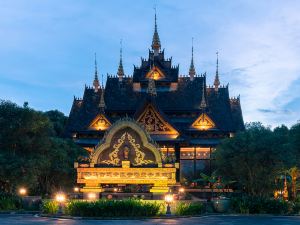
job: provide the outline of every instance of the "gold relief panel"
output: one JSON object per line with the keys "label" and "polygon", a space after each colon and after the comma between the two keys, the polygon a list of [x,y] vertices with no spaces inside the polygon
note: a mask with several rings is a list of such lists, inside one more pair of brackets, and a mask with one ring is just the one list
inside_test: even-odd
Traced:
{"label": "gold relief panel", "polygon": [[176,170],[175,168],[77,168],[77,183],[97,183],[101,184],[110,183],[116,183],[123,184],[121,183],[132,184],[151,184],[158,183],[171,184],[175,184],[176,182],[175,176]]}
{"label": "gold relief panel", "polygon": [[92,122],[89,127],[89,129],[96,130],[104,130],[108,129],[111,125],[111,124],[107,118],[102,114],[101,114],[97,116]]}
{"label": "gold relief panel", "polygon": [[195,122],[190,126],[193,128],[201,130],[207,130],[213,128],[215,128],[215,124],[207,114],[203,113],[195,120]]}
{"label": "gold relief panel", "polygon": [[158,67],[154,66],[146,75],[146,78],[151,78],[155,80],[159,80],[165,78],[165,77],[163,73]]}
{"label": "gold relief panel", "polygon": [[169,124],[164,120],[154,108],[150,103],[145,109],[144,111],[137,120],[150,134],[162,134],[173,135],[177,136],[175,138],[178,136],[178,132]]}
{"label": "gold relief panel", "polygon": [[152,143],[151,138],[140,125],[139,123],[130,119],[124,119],[117,121],[112,125],[102,141],[91,154],[90,159],[94,164],[99,164],[100,167],[102,163],[103,164],[114,166],[122,166],[122,161],[129,161],[130,165],[137,166],[141,166],[153,164],[161,166],[162,160],[160,150]]}
{"label": "gold relief panel", "polygon": [[104,150],[100,155],[98,162],[100,164],[104,164],[116,166],[121,166],[122,161],[130,161],[130,164],[134,166],[139,166],[151,164],[156,164],[154,154],[148,149],[143,146],[141,141],[137,133],[129,129],[123,129],[114,136],[111,143],[111,147]]}

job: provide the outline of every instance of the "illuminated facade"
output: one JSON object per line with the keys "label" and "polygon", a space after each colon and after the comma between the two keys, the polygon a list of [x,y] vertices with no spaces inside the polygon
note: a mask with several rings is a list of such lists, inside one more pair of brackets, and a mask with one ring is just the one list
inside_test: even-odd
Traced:
{"label": "illuminated facade", "polygon": [[193,53],[188,75],[179,75],[179,66],[172,66],[172,58],[166,59],[164,49],[162,52],[155,18],[155,28],[152,42],[152,46],[147,59],[141,59],[141,66],[134,66],[133,75],[126,77],[123,70],[122,53],[120,59],[119,67],[116,75],[108,75],[105,86],[99,85],[97,66],[95,70],[95,77],[92,87],[85,87],[83,99],[75,98],[71,110],[66,131],[67,135],[73,138],[77,144],[87,149],[91,154],[90,161],[85,164],[76,164],[78,175],[78,183],[84,183],[87,189],[99,188],[99,184],[116,183],[137,183],[154,185],[153,188],[162,189],[166,186],[185,180],[193,179],[202,172],[209,174],[212,169],[211,153],[223,138],[230,137],[240,130],[244,129],[242,113],[239,98],[230,98],[228,86],[220,86],[218,70],[218,62],[213,86],[206,86],[206,74],[197,75],[194,65]]}

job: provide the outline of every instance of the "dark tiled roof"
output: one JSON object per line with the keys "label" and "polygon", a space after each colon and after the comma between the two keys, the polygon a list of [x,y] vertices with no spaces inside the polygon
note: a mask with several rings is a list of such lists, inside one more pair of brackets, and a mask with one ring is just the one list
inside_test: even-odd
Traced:
{"label": "dark tiled roof", "polygon": [[[206,76],[196,76],[192,82],[189,77],[178,77],[178,67],[172,67],[171,59],[165,60],[163,51],[154,59],[155,65],[161,69],[166,76],[165,80],[156,80],[155,84],[157,91],[157,95],[155,98],[155,105],[164,116],[180,133],[180,137],[184,137],[185,134],[189,129],[192,123],[204,112],[214,121],[217,129],[221,131],[232,132],[245,129],[239,99],[230,99],[229,95],[228,86],[219,88],[217,92],[212,88],[206,86]],[[118,77],[108,76],[106,83],[104,97],[106,106],[105,113],[112,123],[122,117],[126,116],[133,117],[137,110],[142,107],[148,97],[145,88],[135,92],[133,86],[135,82],[143,83],[147,85],[148,80],[144,79],[145,74],[150,70],[150,63],[153,63],[153,52],[149,51],[149,60],[142,59],[141,67],[135,68],[133,77],[124,77],[122,81],[119,81]],[[85,130],[100,111],[99,105],[102,88],[96,93],[92,87],[85,87],[83,99],[74,99],[68,122],[65,133],[69,136],[72,132]],[[204,84],[206,88],[204,94],[207,106],[204,110],[200,108]],[[172,83],[176,83],[175,87],[171,91],[170,86],[166,86],[166,82]]]}

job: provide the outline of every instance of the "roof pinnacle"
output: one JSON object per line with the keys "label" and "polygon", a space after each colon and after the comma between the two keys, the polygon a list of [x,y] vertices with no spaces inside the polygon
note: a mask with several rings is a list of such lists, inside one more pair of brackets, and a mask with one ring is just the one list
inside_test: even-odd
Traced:
{"label": "roof pinnacle", "polygon": [[218,52],[216,52],[217,57],[216,66],[216,73],[214,83],[215,91],[219,91],[218,90],[220,83],[219,78],[218,63]]}
{"label": "roof pinnacle", "polygon": [[124,76],[124,72],[122,60],[122,38],[120,41],[120,58],[119,65],[118,69],[117,74],[119,78],[119,81],[123,81],[122,80]]}
{"label": "roof pinnacle", "polygon": [[[152,72],[151,75],[151,77],[149,77],[148,84],[147,93],[154,97],[157,95],[155,83],[154,76],[153,78],[154,73],[153,75],[154,72]],[[151,64],[150,66],[150,71],[151,69]]]}
{"label": "roof pinnacle", "polygon": [[103,83],[103,73],[102,75],[102,82],[101,80],[102,83],[100,100],[99,105],[100,110],[103,111],[104,111],[105,107],[106,107],[105,103],[104,96],[105,89]]}
{"label": "roof pinnacle", "polygon": [[204,80],[203,79],[203,84],[202,97],[200,107],[203,109],[205,109],[207,106],[205,97],[206,85]]}
{"label": "roof pinnacle", "polygon": [[152,42],[152,46],[151,44],[152,49],[154,52],[154,56],[157,56],[161,47],[161,45],[157,29],[157,20],[156,11],[156,7],[154,7],[155,13],[155,26]]}
{"label": "roof pinnacle", "polygon": [[190,78],[191,81],[195,79],[194,78],[196,74],[195,67],[194,68],[194,64],[193,49],[194,51],[193,46],[193,37],[192,40],[192,55],[191,62],[189,70],[189,74]]}
{"label": "roof pinnacle", "polygon": [[93,87],[94,87],[96,93],[98,91],[100,86],[99,83],[98,76],[97,65],[96,52],[95,55],[95,74],[93,83]]}

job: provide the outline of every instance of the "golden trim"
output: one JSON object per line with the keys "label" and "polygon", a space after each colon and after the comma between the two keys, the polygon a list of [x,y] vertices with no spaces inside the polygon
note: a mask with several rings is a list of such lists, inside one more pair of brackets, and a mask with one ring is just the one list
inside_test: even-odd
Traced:
{"label": "golden trim", "polygon": [[190,126],[193,128],[200,130],[207,130],[213,128],[215,128],[215,124],[212,120],[207,114],[203,113],[193,122],[194,123]]}
{"label": "golden trim", "polygon": [[158,67],[154,66],[146,75],[146,78],[151,78],[155,80],[159,80],[165,78],[165,75],[163,73]]}
{"label": "golden trim", "polygon": [[97,115],[94,120],[90,123],[89,128],[89,129],[94,130],[107,130],[111,125],[111,124],[104,114],[100,113],[102,114]]}
{"label": "golden trim", "polygon": [[151,134],[155,134],[172,135],[172,138],[176,138],[179,134],[170,124],[165,121],[162,117],[155,109],[151,104],[148,104],[144,111],[143,112],[139,117],[137,120],[137,122],[144,126],[147,131]]}
{"label": "golden trim", "polygon": [[162,163],[162,159],[160,151],[156,148],[156,146],[149,142],[148,136],[147,135],[144,130],[140,127],[140,125],[133,121],[127,120],[120,120],[114,123],[114,124],[109,130],[102,144],[98,146],[97,147],[91,155],[91,162],[95,163],[96,164],[101,153],[106,149],[110,147],[110,144],[115,133],[124,128],[128,127],[132,129],[139,134],[140,137],[144,147],[150,150],[154,154],[155,158],[155,163],[158,164]]}

